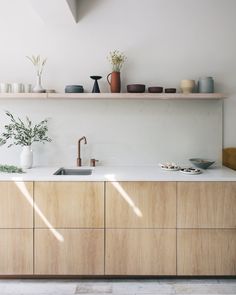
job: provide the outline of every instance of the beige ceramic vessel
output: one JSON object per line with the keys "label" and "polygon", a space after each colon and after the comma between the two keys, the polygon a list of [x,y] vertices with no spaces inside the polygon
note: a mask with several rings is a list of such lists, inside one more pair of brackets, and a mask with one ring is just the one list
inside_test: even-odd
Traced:
{"label": "beige ceramic vessel", "polygon": [[180,86],[182,93],[187,94],[192,93],[195,87],[195,81],[193,80],[182,80]]}

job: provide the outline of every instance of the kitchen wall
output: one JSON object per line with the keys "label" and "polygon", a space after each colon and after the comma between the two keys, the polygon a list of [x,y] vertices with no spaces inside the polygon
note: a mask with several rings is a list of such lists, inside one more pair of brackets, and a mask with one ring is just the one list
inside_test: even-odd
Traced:
{"label": "kitchen wall", "polygon": [[[145,83],[149,85],[163,85],[167,87],[178,87],[180,79],[196,79],[200,76],[210,75],[215,78],[217,91],[230,93],[230,98],[224,103],[224,133],[223,140],[225,146],[236,146],[235,128],[236,86],[235,80],[236,74],[236,24],[235,20],[236,0],[228,0],[83,0],[79,0],[79,23],[70,24],[54,23],[53,19],[42,20],[32,7],[29,0],[0,0],[0,34],[1,38],[0,57],[0,81],[34,83],[34,69],[24,56],[39,53],[48,58],[43,79],[43,85],[61,92],[67,84],[83,84],[87,92],[92,89],[92,81],[88,78],[92,74],[99,74],[104,77],[100,84],[102,92],[108,92],[108,87],[105,77],[110,71],[110,66],[106,58],[110,50],[118,49],[125,52],[128,59],[122,71],[123,91],[127,83]],[[161,161],[176,161],[184,164],[189,157],[200,156],[221,160],[222,138],[222,103],[218,101],[207,102],[161,101],[76,101],[64,100],[60,101],[26,100],[14,101],[0,100],[0,129],[6,121],[4,110],[9,110],[20,116],[29,115],[34,121],[49,117],[50,134],[54,143],[43,145],[35,145],[35,164],[40,165],[74,165],[76,158],[76,143],[79,137],[86,135],[88,139],[88,145],[82,148],[87,162],[90,157],[97,157],[104,165],[125,165],[155,164]],[[0,162],[18,164],[20,148],[0,148]]]}

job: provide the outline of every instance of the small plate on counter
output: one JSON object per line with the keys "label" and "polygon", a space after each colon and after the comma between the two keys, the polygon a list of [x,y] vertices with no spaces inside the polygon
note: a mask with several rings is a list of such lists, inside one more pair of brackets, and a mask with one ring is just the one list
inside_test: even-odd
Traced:
{"label": "small plate on counter", "polygon": [[181,168],[180,171],[181,172],[185,174],[192,175],[202,174],[201,173],[203,172],[199,169],[195,169],[197,168],[188,167],[190,168]]}
{"label": "small plate on counter", "polygon": [[159,166],[160,166],[162,170],[171,171],[179,171],[181,168],[177,165],[174,163],[166,163],[162,164],[159,164]]}

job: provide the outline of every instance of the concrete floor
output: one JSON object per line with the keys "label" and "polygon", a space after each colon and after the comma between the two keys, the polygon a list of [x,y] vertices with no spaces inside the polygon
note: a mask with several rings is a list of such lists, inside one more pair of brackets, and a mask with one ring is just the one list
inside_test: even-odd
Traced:
{"label": "concrete floor", "polygon": [[171,294],[186,295],[194,294],[195,295],[204,295],[208,294],[213,295],[220,295],[232,294],[236,295],[236,279],[214,280],[177,280],[158,279],[154,280],[0,280],[0,295],[7,295],[11,294],[24,295],[31,295],[35,294],[40,295],[70,295],[75,294],[84,295],[82,294],[91,295],[146,295],[150,294],[167,295]]}

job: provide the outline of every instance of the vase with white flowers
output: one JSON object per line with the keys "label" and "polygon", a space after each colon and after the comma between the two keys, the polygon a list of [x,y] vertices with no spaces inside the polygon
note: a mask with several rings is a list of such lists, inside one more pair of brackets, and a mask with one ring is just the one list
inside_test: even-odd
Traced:
{"label": "vase with white flowers", "polygon": [[9,111],[6,111],[6,114],[10,120],[10,123],[4,126],[5,131],[1,133],[0,138],[0,145],[4,145],[9,141],[11,141],[8,147],[15,146],[13,145],[18,145],[22,146],[22,151],[20,157],[20,165],[23,169],[27,169],[32,168],[33,162],[33,153],[31,145],[35,142],[39,142],[43,143],[53,141],[47,136],[48,128],[47,124],[49,120],[45,119],[37,124],[33,125],[32,121],[27,117],[25,121],[19,118],[16,119]]}
{"label": "vase with white flowers", "polygon": [[45,93],[46,91],[42,86],[42,75],[44,67],[46,63],[47,59],[41,58],[41,56],[40,55],[36,56],[32,55],[31,57],[27,56],[27,58],[31,61],[35,68],[37,76],[37,79],[35,87],[33,88],[33,92],[38,93]]}
{"label": "vase with white flowers", "polygon": [[[107,76],[107,80],[110,86],[111,93],[119,93],[121,90],[121,83],[120,72],[123,65],[126,60],[126,56],[122,53],[117,50],[115,50],[109,53],[108,59],[110,62],[112,66],[112,72]],[[111,79],[108,78],[112,77],[111,78]]]}

